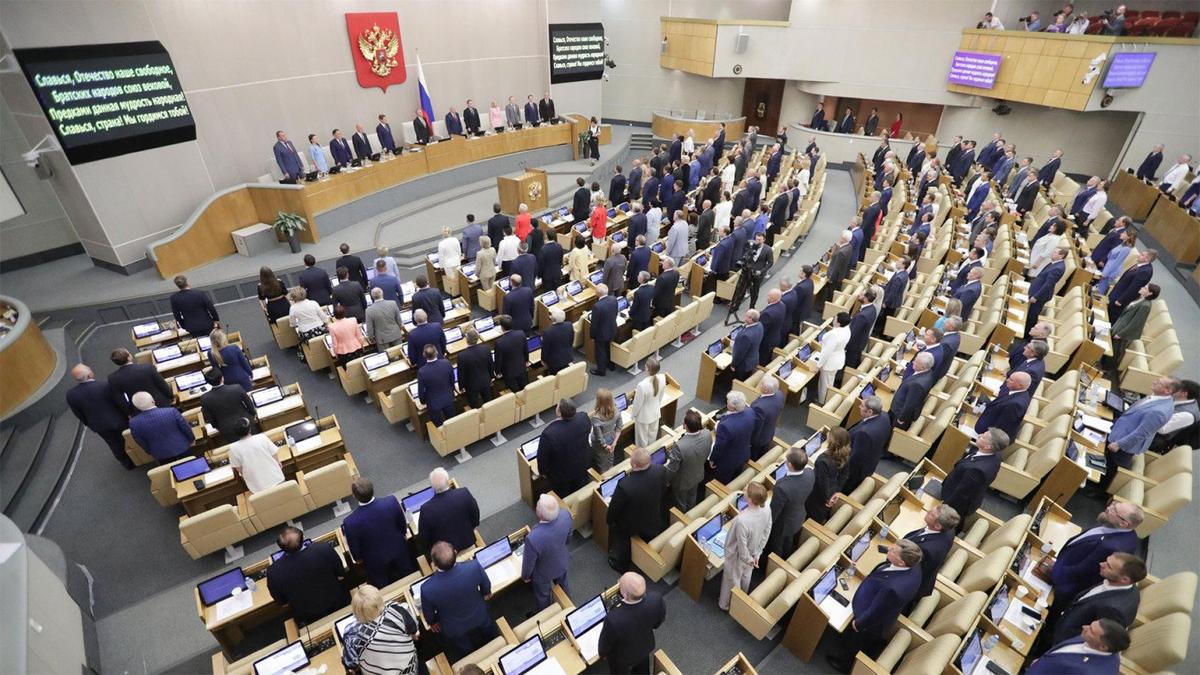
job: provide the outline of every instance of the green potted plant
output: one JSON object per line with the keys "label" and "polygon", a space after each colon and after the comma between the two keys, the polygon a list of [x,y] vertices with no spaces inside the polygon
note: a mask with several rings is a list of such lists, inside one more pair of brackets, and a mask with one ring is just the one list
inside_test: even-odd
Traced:
{"label": "green potted plant", "polygon": [[273,225],[274,229],[285,237],[288,242],[292,253],[298,253],[302,250],[297,234],[305,229],[305,219],[298,214],[279,211],[274,221]]}

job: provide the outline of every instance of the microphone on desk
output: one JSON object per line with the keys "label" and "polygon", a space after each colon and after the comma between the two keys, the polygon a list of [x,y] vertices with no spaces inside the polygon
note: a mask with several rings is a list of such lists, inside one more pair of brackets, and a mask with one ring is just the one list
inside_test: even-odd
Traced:
{"label": "microphone on desk", "polygon": [[313,413],[314,423],[319,423],[320,418],[319,415],[319,408],[314,402],[313,409],[314,409]]}

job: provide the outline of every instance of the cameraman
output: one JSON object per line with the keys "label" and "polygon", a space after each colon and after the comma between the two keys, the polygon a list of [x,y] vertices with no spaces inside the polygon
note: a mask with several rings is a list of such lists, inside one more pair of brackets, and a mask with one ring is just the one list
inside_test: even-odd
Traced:
{"label": "cameraman", "polygon": [[1003,23],[998,18],[994,16],[992,12],[986,12],[983,19],[977,25],[977,29],[994,30],[1005,30]]}
{"label": "cameraman", "polygon": [[1040,19],[1040,15],[1038,11],[1034,10],[1028,16],[1019,18],[1018,21],[1025,24],[1025,30],[1028,32],[1036,32],[1040,31],[1042,27],[1042,23]]}
{"label": "cameraman", "polygon": [[773,249],[765,244],[765,234],[760,232],[755,235],[754,239],[746,253],[743,268],[749,275],[750,308],[754,308],[757,303],[760,288],[762,283],[773,264]]}
{"label": "cameraman", "polygon": [[1118,5],[1115,10],[1106,10],[1101,21],[1104,26],[1104,34],[1108,35],[1119,36],[1124,34],[1125,28],[1125,19],[1126,5]]}

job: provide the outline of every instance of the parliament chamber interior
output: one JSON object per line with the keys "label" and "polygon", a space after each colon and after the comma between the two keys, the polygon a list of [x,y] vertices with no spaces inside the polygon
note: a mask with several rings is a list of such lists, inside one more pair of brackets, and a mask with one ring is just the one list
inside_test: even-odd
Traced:
{"label": "parliament chamber interior", "polygon": [[178,0],[0,0],[0,673],[60,673],[805,674],[1003,675],[1200,673],[1195,455],[1200,440],[1200,2],[1078,0],[612,0],[201,2]]}

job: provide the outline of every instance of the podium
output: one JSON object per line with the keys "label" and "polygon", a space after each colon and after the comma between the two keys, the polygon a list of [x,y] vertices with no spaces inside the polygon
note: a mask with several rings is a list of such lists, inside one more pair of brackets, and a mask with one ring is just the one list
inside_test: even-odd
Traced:
{"label": "podium", "polygon": [[514,215],[518,213],[518,208],[521,203],[526,204],[531,214],[548,209],[548,183],[546,171],[538,169],[529,169],[516,178],[497,177],[497,186],[502,212]]}

